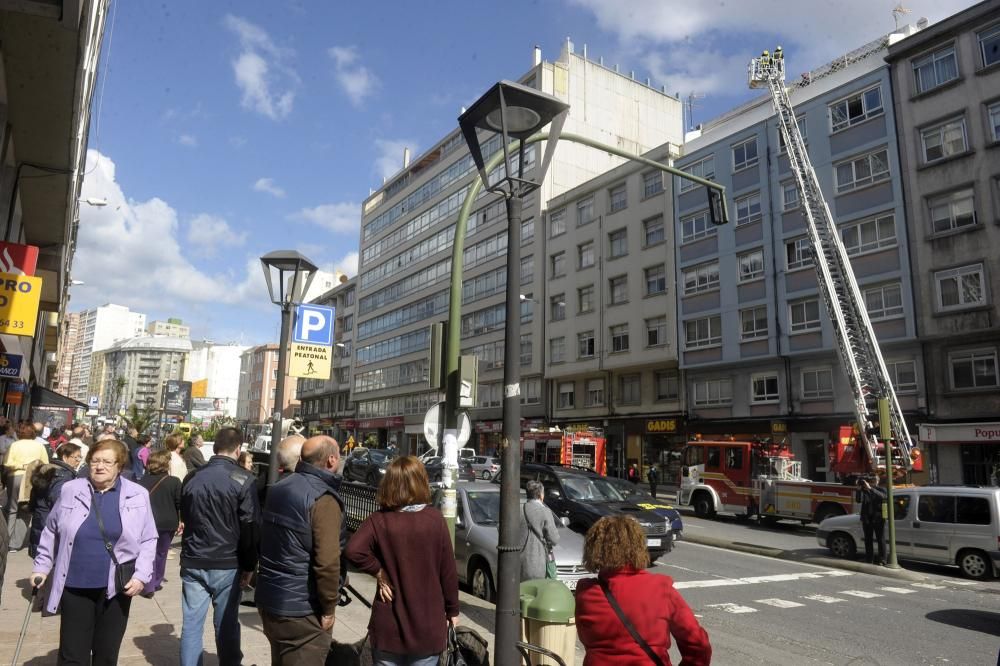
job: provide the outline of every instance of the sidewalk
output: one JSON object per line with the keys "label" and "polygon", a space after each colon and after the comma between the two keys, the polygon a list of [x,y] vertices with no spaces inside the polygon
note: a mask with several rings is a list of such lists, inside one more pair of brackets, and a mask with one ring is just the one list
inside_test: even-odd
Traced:
{"label": "sidewalk", "polygon": [[[162,590],[151,599],[136,597],[132,603],[128,627],[122,643],[119,665],[144,664],[172,666],[179,662],[179,640],[181,628],[181,589],[179,575],[179,539],[172,549],[174,557],[168,560],[166,578]],[[0,608],[0,664],[11,663],[19,632],[28,604],[30,593],[27,580],[31,572],[31,561],[26,549],[9,555]],[[32,614],[20,657],[20,663],[38,666],[56,663],[60,617],[43,615],[39,610],[43,604],[38,601]],[[254,607],[240,606],[244,663],[262,665],[270,663],[269,645],[261,629],[260,617]],[[333,638],[341,642],[354,643],[366,635],[370,610],[355,599],[351,604],[337,610]],[[460,624],[475,628],[493,646],[494,606],[460,591],[461,616]],[[218,665],[210,610],[204,632],[205,666]],[[350,585],[369,600],[374,596],[374,579],[366,575],[354,573],[350,577]]]}

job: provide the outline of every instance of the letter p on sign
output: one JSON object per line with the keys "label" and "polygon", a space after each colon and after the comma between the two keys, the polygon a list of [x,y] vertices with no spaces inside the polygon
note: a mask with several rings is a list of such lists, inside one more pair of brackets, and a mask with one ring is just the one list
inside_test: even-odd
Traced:
{"label": "letter p on sign", "polygon": [[333,340],[334,308],[330,307],[302,304],[297,307],[296,314],[296,319],[292,341],[300,343],[327,346],[332,346]]}

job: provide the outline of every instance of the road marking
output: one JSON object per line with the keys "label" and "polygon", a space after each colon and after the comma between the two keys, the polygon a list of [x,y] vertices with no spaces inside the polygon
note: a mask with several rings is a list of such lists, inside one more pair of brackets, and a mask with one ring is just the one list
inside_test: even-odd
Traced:
{"label": "road marking", "polygon": [[779,608],[791,608],[804,606],[804,604],[788,600],[773,598],[768,599],[761,599],[755,600],[755,603],[760,603]]}
{"label": "road marking", "polygon": [[842,602],[846,600],[840,598],[828,596],[820,594],[816,594],[812,595],[806,595],[801,598],[829,604]]}
{"label": "road marking", "polygon": [[839,593],[861,598],[868,599],[873,598],[882,597],[883,595],[871,592],[860,590],[846,590]]}
{"label": "road marking", "polygon": [[826,570],[817,572],[806,572],[737,578],[723,578],[689,581],[675,581],[674,585],[675,589],[711,588],[718,587],[794,581],[805,579],[817,579],[827,577],[851,576],[851,572],[836,570]]}
{"label": "road marking", "polygon": [[726,612],[735,614],[752,613],[757,612],[757,609],[747,606],[743,606],[733,603],[724,603],[722,604],[714,604],[706,606],[709,608],[717,608]]}
{"label": "road marking", "polygon": [[912,586],[921,588],[926,589],[932,589],[936,590],[941,589],[946,589],[946,586],[933,584],[929,583],[911,583]]}
{"label": "road marking", "polygon": [[885,591],[892,592],[900,594],[909,594],[916,593],[916,591],[908,588],[894,587],[881,587],[878,589]]}
{"label": "road marking", "polygon": [[975,582],[967,581],[950,580],[948,582],[955,585],[968,586],[979,585]]}

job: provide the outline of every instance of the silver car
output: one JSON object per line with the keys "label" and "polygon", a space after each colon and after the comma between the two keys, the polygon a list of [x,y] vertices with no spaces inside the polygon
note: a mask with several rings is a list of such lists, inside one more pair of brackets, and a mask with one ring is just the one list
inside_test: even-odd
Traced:
{"label": "silver car", "polygon": [[500,470],[500,459],[492,456],[477,456],[471,459],[471,464],[472,468],[475,472],[477,477],[488,481],[493,479]]}
{"label": "silver car", "polygon": [[[496,589],[498,530],[500,510],[500,486],[493,483],[471,482],[457,485],[457,515],[455,533],[455,555],[459,581],[467,584],[474,595],[487,601],[495,601]],[[592,575],[583,568],[582,559],[584,541],[582,536],[572,531],[557,520],[560,540],[554,551],[556,562],[558,579],[574,591],[579,580]],[[439,506],[443,495],[438,492],[434,503]],[[522,491],[520,500],[523,505],[525,497]]]}

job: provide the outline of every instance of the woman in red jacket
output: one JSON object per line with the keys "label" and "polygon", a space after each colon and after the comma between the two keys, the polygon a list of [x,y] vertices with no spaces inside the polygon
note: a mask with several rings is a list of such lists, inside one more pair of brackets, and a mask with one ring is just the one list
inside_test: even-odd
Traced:
{"label": "woman in red jacket", "polygon": [[[604,517],[589,529],[586,535],[583,558],[585,567],[599,577],[580,580],[576,596],[576,624],[580,639],[586,650],[584,666],[612,664],[670,664],[669,651],[672,634],[682,656],[682,666],[696,666],[710,664],[712,650],[707,634],[699,624],[687,603],[675,589],[669,576],[647,573],[649,562],[644,533],[637,521],[630,517]],[[612,604],[612,598],[645,646],[633,636]]]}

